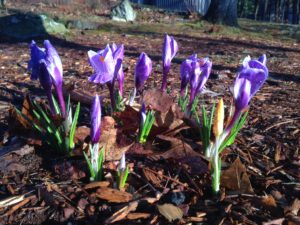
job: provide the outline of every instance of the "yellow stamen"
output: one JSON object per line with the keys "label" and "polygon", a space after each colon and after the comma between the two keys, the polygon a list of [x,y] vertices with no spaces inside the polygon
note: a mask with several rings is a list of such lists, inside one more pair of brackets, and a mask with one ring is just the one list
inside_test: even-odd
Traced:
{"label": "yellow stamen", "polygon": [[224,108],[223,99],[221,98],[218,103],[217,106],[214,118],[213,132],[216,138],[217,137],[221,135],[223,131],[224,121]]}
{"label": "yellow stamen", "polygon": [[102,56],[100,56],[100,61],[103,62],[104,62],[105,58]]}

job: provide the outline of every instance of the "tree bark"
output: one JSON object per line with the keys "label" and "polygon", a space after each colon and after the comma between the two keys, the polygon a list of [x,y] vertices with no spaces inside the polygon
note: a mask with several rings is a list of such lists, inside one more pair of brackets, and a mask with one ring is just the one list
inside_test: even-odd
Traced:
{"label": "tree bark", "polygon": [[237,15],[237,0],[212,0],[208,10],[204,18],[209,21],[213,23],[224,24],[224,25],[233,26],[238,26]]}

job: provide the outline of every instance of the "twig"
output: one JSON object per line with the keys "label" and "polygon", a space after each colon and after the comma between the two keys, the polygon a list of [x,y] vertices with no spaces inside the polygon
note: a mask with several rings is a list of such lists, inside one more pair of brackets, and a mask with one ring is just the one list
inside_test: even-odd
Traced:
{"label": "twig", "polygon": [[175,183],[176,183],[185,187],[189,190],[194,192],[197,193],[197,191],[193,189],[188,187],[187,184],[185,184],[175,179],[162,174],[160,174],[157,172],[148,168],[143,168],[144,170],[148,170],[150,172],[155,173],[155,174],[163,177],[168,180],[168,179]]}
{"label": "twig", "polygon": [[129,173],[132,173],[130,174],[134,175],[140,179],[147,183],[147,185],[151,188],[154,193],[155,191],[156,196],[161,196],[162,195],[161,192],[160,192],[153,187],[148,181],[144,179],[139,175],[137,174],[133,171]]}
{"label": "twig", "polygon": [[291,120],[284,121],[273,125],[265,129],[264,132],[265,132],[275,127],[285,124],[294,122],[295,121],[291,119]]}
{"label": "twig", "polygon": [[73,208],[78,210],[79,212],[84,214],[84,210],[79,207],[76,207],[76,204],[72,202],[72,200],[64,194],[53,185],[51,185],[51,189],[62,196],[64,199],[68,201],[67,203],[66,201],[67,204]]}
{"label": "twig", "polygon": [[26,198],[22,201],[15,205],[7,212],[3,215],[0,216],[0,218],[2,217],[6,217],[11,215],[20,208],[30,202],[35,196],[31,196],[27,198]]}
{"label": "twig", "polygon": [[194,186],[198,193],[197,193],[200,197],[201,195],[202,197],[203,193],[202,191],[192,178],[190,176],[188,172],[184,167],[183,170],[183,171],[193,186]]}

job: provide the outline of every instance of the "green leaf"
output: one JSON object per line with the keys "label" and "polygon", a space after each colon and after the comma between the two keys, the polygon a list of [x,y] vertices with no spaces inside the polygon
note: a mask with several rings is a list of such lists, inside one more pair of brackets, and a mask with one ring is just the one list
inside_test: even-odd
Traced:
{"label": "green leaf", "polygon": [[60,112],[60,108],[58,103],[56,99],[52,93],[52,97],[55,110],[55,113],[60,115],[61,113]]}
{"label": "green leaf", "polygon": [[139,139],[139,143],[145,143],[150,132],[152,127],[155,120],[154,112],[155,111],[152,110],[148,111],[148,112],[146,116],[145,122],[140,135]]}
{"label": "green leaf", "polygon": [[208,129],[209,139],[210,139],[212,124],[213,126],[213,121],[215,109],[215,102],[212,107],[211,114],[210,113],[210,118],[208,126],[209,131]]}
{"label": "green leaf", "polygon": [[42,133],[42,129],[30,119],[24,114],[16,108],[15,107],[16,112],[20,115],[34,128],[41,133]]}
{"label": "green leaf", "polygon": [[35,106],[38,111],[38,115],[39,113],[41,116],[39,121],[45,124],[44,125],[44,126],[49,133],[50,130],[52,134],[53,133],[56,138],[56,140],[59,147],[60,145],[60,150],[64,150],[64,144],[59,130],[54,124],[45,112],[41,107],[36,101],[33,101],[34,106]]}
{"label": "green leaf", "polygon": [[101,151],[99,152],[98,163],[98,169],[96,177],[97,177],[97,181],[101,181],[102,180],[103,166],[104,153],[104,151],[105,153],[104,148],[102,148],[98,151]]}
{"label": "green leaf", "polygon": [[242,114],[234,125],[229,135],[224,141],[221,145],[219,149],[219,153],[220,153],[227,147],[233,144],[237,135],[240,130],[244,125],[245,124],[248,113],[248,111]]}
{"label": "green leaf", "polygon": [[[201,138],[203,142],[203,149],[204,147],[205,151],[208,151],[208,147],[210,142],[211,134],[211,130],[213,123],[214,114],[215,110],[215,103],[214,103],[211,110],[210,115],[210,116],[208,119],[207,112],[204,106],[202,106],[202,121],[201,134]],[[207,152],[204,154],[207,155]]]}
{"label": "green leaf", "polygon": [[88,165],[89,170],[91,175],[91,179],[92,177],[94,180],[95,176],[95,171],[94,173],[93,168],[90,160],[84,151],[83,150],[83,154],[86,161]]}
{"label": "green leaf", "polygon": [[121,186],[123,189],[125,185],[129,174],[129,167],[127,166],[122,177]]}
{"label": "green leaf", "polygon": [[75,146],[74,141],[74,137],[76,128],[79,115],[80,109],[80,102],[78,102],[74,116],[70,131],[69,140],[69,149],[72,150]]}

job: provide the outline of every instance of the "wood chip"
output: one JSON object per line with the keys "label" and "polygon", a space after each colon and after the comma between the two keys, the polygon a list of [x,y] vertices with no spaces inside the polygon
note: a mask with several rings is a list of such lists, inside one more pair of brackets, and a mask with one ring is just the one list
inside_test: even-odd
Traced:
{"label": "wood chip", "polygon": [[84,187],[85,190],[97,188],[107,187],[111,184],[107,181],[100,181],[96,182],[93,182],[89,183],[86,185]]}
{"label": "wood chip", "polygon": [[149,213],[129,213],[126,218],[130,220],[142,219],[146,219],[150,217],[152,215]]}
{"label": "wood chip", "polygon": [[131,194],[126,192],[125,192],[110,188],[98,188],[97,191],[96,196],[101,199],[107,200],[109,202],[118,203],[122,203],[131,201],[133,198]]}

